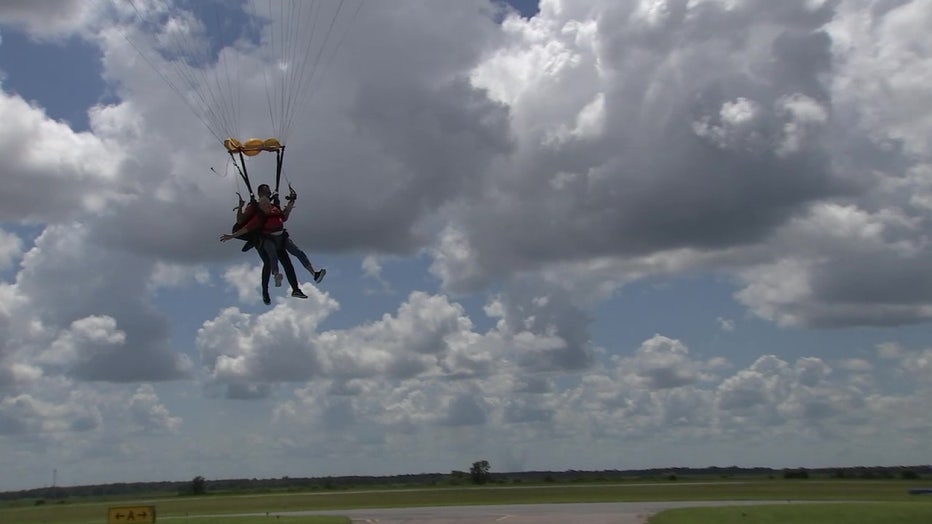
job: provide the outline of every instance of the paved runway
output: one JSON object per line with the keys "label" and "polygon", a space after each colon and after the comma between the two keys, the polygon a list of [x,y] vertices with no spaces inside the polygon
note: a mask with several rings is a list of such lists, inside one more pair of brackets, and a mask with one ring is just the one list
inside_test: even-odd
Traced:
{"label": "paved runway", "polygon": [[490,506],[458,506],[310,511],[279,513],[274,515],[337,515],[348,516],[354,524],[528,524],[644,524],[650,515],[668,509],[687,507],[775,504],[781,501],[680,501],[592,503],[543,504],[494,505]]}

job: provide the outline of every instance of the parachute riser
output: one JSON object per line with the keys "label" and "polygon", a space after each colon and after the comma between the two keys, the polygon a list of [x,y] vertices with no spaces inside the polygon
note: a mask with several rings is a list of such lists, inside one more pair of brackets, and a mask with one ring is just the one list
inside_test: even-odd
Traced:
{"label": "parachute riser", "polygon": [[[223,143],[233,161],[251,196],[251,201],[255,199],[246,164],[246,157],[252,157],[265,152],[275,152],[276,158],[275,190],[271,193],[273,200],[278,203],[278,196],[283,168],[284,152],[285,146],[276,138],[269,138],[264,140],[256,138],[251,138],[243,142],[233,138],[227,138]],[[239,158],[239,163],[235,162],[237,154]]]}
{"label": "parachute riser", "polygon": [[283,163],[285,146],[283,144],[280,149],[276,151],[276,172],[275,187],[275,191],[276,197],[279,193],[280,183],[283,167]]}
{"label": "parachute riser", "polygon": [[[240,160],[239,164],[237,161],[233,151],[229,151],[229,154],[233,163],[245,184],[251,200],[255,200],[254,193],[250,183],[247,170],[244,156],[241,150],[238,154]],[[239,165],[242,164],[242,167]]]}

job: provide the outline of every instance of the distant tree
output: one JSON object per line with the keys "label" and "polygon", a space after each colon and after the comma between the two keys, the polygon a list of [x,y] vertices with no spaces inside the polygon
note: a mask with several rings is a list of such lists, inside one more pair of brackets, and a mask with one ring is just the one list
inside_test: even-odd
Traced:
{"label": "distant tree", "polygon": [[206,494],[206,479],[202,476],[196,476],[191,482],[191,493],[194,495],[202,495]]}
{"label": "distant tree", "polygon": [[470,477],[473,483],[478,484],[484,484],[490,480],[490,463],[486,460],[482,460],[473,463],[470,472]]}
{"label": "distant tree", "polygon": [[907,480],[914,480],[919,478],[919,474],[914,471],[910,470],[905,470],[901,472],[901,478]]}
{"label": "distant tree", "polygon": [[807,469],[803,468],[797,469],[785,469],[783,475],[784,479],[809,479],[809,473]]}

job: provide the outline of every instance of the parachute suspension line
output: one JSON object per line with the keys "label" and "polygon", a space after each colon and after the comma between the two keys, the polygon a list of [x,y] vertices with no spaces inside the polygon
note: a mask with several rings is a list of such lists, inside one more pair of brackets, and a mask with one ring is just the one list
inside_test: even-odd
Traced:
{"label": "parachute suspension line", "polygon": [[[333,28],[340,16],[345,0],[340,0],[335,11],[330,18],[328,26],[322,37],[318,38],[323,26],[326,22],[319,3],[312,4],[312,14],[313,22],[311,27],[310,36],[304,44],[303,49],[298,49],[298,39],[294,39],[294,45],[289,56],[292,60],[300,54],[303,58],[294,73],[297,80],[291,82],[291,91],[287,94],[283,113],[282,134],[291,129],[298,108],[297,104],[300,95],[305,93],[309,96],[315,89],[311,82],[314,78],[323,53],[327,48]],[[316,54],[313,51],[315,40],[318,41]],[[297,26],[293,29],[297,32]]]}
{"label": "parachute suspension line", "polygon": [[[203,85],[209,99],[207,106],[213,114],[217,115],[218,124],[226,136],[234,136],[237,132],[237,117],[239,113],[239,107],[235,98],[230,93],[239,93],[239,89],[233,89],[234,85],[230,79],[230,59],[223,56],[230,57],[232,53],[222,54],[222,50],[218,50],[216,62],[213,61],[213,49],[208,43],[203,47],[204,51],[199,64],[193,69],[199,73],[201,80],[199,85]],[[220,10],[211,10],[214,22],[220,33],[222,42],[226,42],[228,37],[227,26],[220,18]],[[221,81],[221,71],[223,71],[227,80],[225,88]],[[208,74],[208,67],[211,63],[216,70],[213,74]],[[197,41],[193,40],[194,46],[198,45]]]}
{"label": "parachute suspension line", "polygon": [[[229,173],[230,169],[231,160],[226,160],[224,163],[223,173],[218,172],[212,165],[209,170],[218,176],[224,178],[228,178]],[[240,193],[241,185],[240,180],[235,177],[229,177],[230,182],[231,190],[236,193]]]}
{"label": "parachute suspension line", "polygon": [[[124,38],[129,42],[144,60],[178,96],[216,139],[222,143],[224,139],[223,134],[229,134],[235,127],[232,123],[235,108],[224,108],[220,97],[211,86],[205,70],[196,64],[192,64],[186,55],[187,51],[201,48],[187,35],[190,31],[186,24],[189,20],[168,14],[168,21],[164,23],[150,11],[144,11],[132,0],[128,0],[135,13],[140,27],[168,28],[160,32],[167,36],[163,48],[174,56],[164,58],[162,66],[157,65],[142,48],[124,34]],[[187,90],[182,89],[163,69],[171,69]],[[201,62],[208,63],[206,56],[200,56]],[[158,55],[158,50],[153,47],[152,52]]]}
{"label": "parachute suspension line", "polygon": [[280,140],[284,140],[281,124],[284,118],[284,109],[285,91],[290,69],[293,65],[290,63],[291,57],[286,54],[286,44],[293,41],[292,38],[293,32],[288,22],[294,19],[295,15],[294,11],[295,6],[293,3],[287,4],[288,13],[283,12],[286,8],[286,4],[282,4],[278,7],[283,11],[279,13],[280,26],[280,37],[275,74],[279,76],[276,97],[276,110],[277,120],[272,121],[274,132]]}
{"label": "parachute suspension line", "polygon": [[[291,128],[288,124],[291,115],[295,109],[295,101],[300,93],[305,93],[311,89],[306,80],[306,70],[313,54],[312,50],[313,44],[319,33],[319,25],[322,18],[322,3],[317,2],[312,4],[311,12],[308,16],[312,21],[310,25],[309,35],[301,49],[298,39],[291,40],[292,46],[288,53],[289,68],[288,72],[292,79],[288,84],[293,88],[283,95],[283,107],[281,129],[283,134]],[[305,14],[296,12],[296,18],[305,19]],[[321,48],[327,43],[325,41],[319,44]],[[299,62],[297,60],[299,56],[304,58]],[[296,27],[292,27],[292,31],[297,31]]]}
{"label": "parachute suspension line", "polygon": [[[218,70],[208,75],[208,68],[213,61],[212,50],[209,44],[199,44],[188,32],[182,31],[181,34],[184,38],[180,51],[187,49],[204,49],[200,56],[196,55],[197,64],[191,64],[188,59],[183,60],[188,67],[181,72],[194,71],[193,75],[188,76],[193,79],[190,83],[193,92],[200,97],[215,126],[223,132],[227,137],[235,136],[237,129],[237,116],[239,112],[235,99],[231,96],[223,95],[234,90],[226,91],[221,83],[220,69],[224,70],[229,78],[229,60],[224,59],[219,53],[214,67]],[[213,11],[215,24],[220,27],[221,34],[225,35],[226,31],[217,11]],[[232,83],[228,80],[228,86],[232,87]]]}
{"label": "parachute suspension line", "polygon": [[[133,8],[128,14],[124,37],[146,62],[227,150],[251,196],[253,191],[247,170],[246,159],[263,151],[276,151],[276,192],[280,189],[285,143],[301,107],[308,103],[327,74],[323,69],[332,64],[362,7],[363,0],[359,0],[355,10],[344,0],[268,0],[268,19],[259,15],[260,5],[244,12],[249,25],[228,22],[226,11],[216,6],[208,8],[198,0],[178,0],[177,4],[134,0],[127,0]],[[243,83],[236,60],[245,54],[243,44],[267,54],[261,68],[264,74],[268,109],[275,139],[260,146],[241,144],[237,138]]]}
{"label": "parachute suspension line", "polygon": [[[236,156],[234,155],[234,151],[228,151],[233,164],[236,168],[238,172],[245,184],[251,200],[255,200],[254,193],[249,180],[244,155],[242,151],[238,152],[240,163],[237,163]],[[239,165],[242,164],[242,167]]]}
{"label": "parachute suspension line", "polygon": [[[272,86],[270,81],[268,68],[263,68],[263,73],[266,89],[266,96],[268,107],[270,121],[272,125],[273,132],[277,133],[276,121],[271,92],[272,90]],[[270,45],[274,47],[276,43],[275,32],[275,23],[269,23],[269,39]],[[270,21],[274,19],[272,11],[272,0],[269,0],[268,5],[268,16]],[[274,63],[276,68],[280,68],[280,63]],[[281,140],[280,136],[276,137]]]}
{"label": "parachute suspension line", "polygon": [[[287,115],[291,108],[291,99],[296,91],[300,92],[302,88],[298,74],[300,68],[297,63],[299,36],[299,28],[303,26],[306,31],[304,35],[309,35],[308,41],[313,41],[316,34],[316,13],[320,10],[321,2],[313,2],[309,3],[314,22],[308,28],[303,22],[307,19],[303,9],[308,3],[300,4],[293,0],[287,4],[287,13],[282,19],[282,37],[279,50],[280,64],[278,64],[282,78],[278,100],[280,117],[275,129],[280,139],[284,140],[287,133],[285,126]],[[303,55],[307,60],[308,52]]]}
{"label": "parachute suspension line", "polygon": [[345,0],[334,1],[329,9],[322,7],[326,2],[304,2],[293,0],[282,8],[281,14],[286,14],[281,21],[279,48],[281,60],[277,73],[282,76],[278,104],[280,119],[275,128],[280,139],[285,142],[298,114],[318,90],[318,85],[325,76],[325,70],[333,61],[362,7],[361,0],[347,20],[348,7]]}
{"label": "parachute suspension line", "polygon": [[[363,1],[360,1],[357,5],[349,21],[346,25],[336,45],[333,49],[323,66],[319,71],[327,71],[330,66],[333,62],[339,49],[342,45],[361,10],[363,5]],[[309,94],[304,103],[306,104],[310,103],[317,91],[315,88]],[[318,71],[315,67],[314,75],[316,75]],[[311,83],[313,83],[313,79],[312,77]]]}
{"label": "parachute suspension line", "polygon": [[[220,10],[200,12],[201,18],[193,11],[178,10],[185,15],[169,15],[164,33],[167,35],[168,51],[173,54],[168,62],[178,76],[186,85],[190,96],[196,99],[202,109],[195,113],[208,121],[215,134],[220,134],[219,140],[236,135],[239,110],[236,99],[231,94],[234,90],[227,91],[221,83],[221,70],[225,71],[229,79],[230,52],[223,56],[219,51],[215,62],[212,58],[213,48],[210,44],[211,40],[205,36],[204,41],[197,40],[197,31],[211,13],[222,35],[226,35],[226,25],[220,19]],[[228,84],[231,88],[235,85],[232,80],[228,80]],[[192,8],[199,3],[191,3]]]}
{"label": "parachute suspension line", "polygon": [[[171,54],[166,61],[166,65],[171,67],[187,88],[188,92],[179,93],[184,100],[189,100],[189,96],[197,99],[197,105],[203,109],[194,113],[200,118],[206,119],[208,125],[215,133],[219,130],[222,135],[223,126],[219,125],[220,117],[214,113],[214,107],[210,102],[216,100],[209,91],[198,89],[200,76],[201,86],[206,77],[193,66],[188,56],[188,50],[198,49],[189,35],[190,29],[186,25],[189,21],[182,17],[168,15],[165,31],[159,31],[167,36],[166,44],[167,50]],[[161,30],[162,22],[156,18],[155,22]]]}
{"label": "parachute suspension line", "polygon": [[[263,68],[266,87],[266,95],[272,132],[280,141],[284,142],[282,123],[284,119],[286,91],[290,78],[289,71],[293,69],[292,63],[293,59],[292,44],[286,46],[286,42],[290,43],[295,41],[302,18],[295,11],[296,6],[304,4],[297,3],[293,0],[289,3],[278,1],[269,0],[267,8],[268,18],[269,44],[273,51],[272,72],[276,78],[277,86],[270,79],[269,68]],[[316,6],[318,2],[304,2]]]}
{"label": "parachute suspension line", "polygon": [[332,47],[334,30],[346,10],[343,5],[346,0],[330,3],[331,8],[322,7],[329,2],[292,0],[280,1],[269,0],[266,8],[268,24],[268,41],[275,58],[270,68],[265,68],[266,100],[273,132],[282,142],[286,142],[291,128],[295,120],[299,102],[308,96],[314,89],[310,86],[319,73],[317,69],[323,58],[335,54],[327,47]]}
{"label": "parachute suspension line", "polygon": [[[343,29],[342,33],[334,46],[330,49],[330,53],[321,68],[315,63],[309,84],[313,85],[315,78],[320,72],[321,76],[329,69],[348,34],[361,10],[362,12],[363,0],[356,4],[356,8]],[[310,104],[318,90],[316,89],[310,89],[307,97],[303,101],[304,104]],[[336,22],[337,16],[335,15],[331,22],[328,30],[328,34]],[[343,7],[344,0],[341,0],[337,15]],[[288,126],[290,127],[295,119],[292,114]],[[322,53],[327,46],[321,46],[320,50]]]}
{"label": "parachute suspension line", "polygon": [[[212,74],[208,74],[208,68],[212,62],[212,50],[209,44],[205,44],[203,54],[199,56],[196,64],[191,64],[187,59],[183,60],[187,66],[182,72],[193,71],[191,85],[192,90],[201,98],[208,114],[212,117],[215,126],[219,129],[228,137],[235,136],[237,129],[238,106],[233,96],[225,96],[223,92],[233,92],[232,84],[229,78],[229,60],[224,59],[218,52],[216,63],[212,66],[218,70]],[[215,25],[220,28],[222,42],[226,34],[225,28],[218,14],[215,10],[213,16]],[[184,40],[182,49],[196,49],[201,48],[196,41],[189,37]],[[225,72],[226,89],[222,83],[221,71]]]}
{"label": "parachute suspension line", "polygon": [[[225,92],[235,95],[225,98],[229,106],[229,112],[233,117],[227,130],[228,137],[233,137],[240,130],[237,128],[239,111],[242,101],[240,84],[234,80],[230,65],[230,60],[220,60],[218,55],[218,66],[222,66],[223,78],[225,81]],[[223,23],[218,12],[214,10],[215,25],[220,28],[223,42],[227,42],[229,38],[228,28],[227,24]],[[224,90],[220,84],[220,75],[217,76],[218,92],[223,93]],[[220,100],[224,100],[223,96]]]}
{"label": "parachute suspension line", "polygon": [[[201,117],[199,111],[185,95],[181,88],[166,75],[140,47],[121,30],[120,32],[124,39],[136,50],[139,55],[179,97],[183,102],[217,140],[221,142],[224,140],[221,136],[217,134],[208,121]],[[143,14],[133,0],[128,0],[132,8],[133,8],[140,20],[143,20]]]}

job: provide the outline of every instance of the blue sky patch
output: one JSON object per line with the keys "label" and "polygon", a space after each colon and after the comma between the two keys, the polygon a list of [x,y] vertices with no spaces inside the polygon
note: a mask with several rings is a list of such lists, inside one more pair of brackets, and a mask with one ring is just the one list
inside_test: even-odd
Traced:
{"label": "blue sky patch", "polygon": [[45,109],[50,118],[69,122],[74,131],[84,131],[88,129],[87,110],[94,105],[107,102],[106,85],[100,74],[99,49],[78,38],[71,38],[63,42],[36,42],[19,31],[7,29],[3,33],[3,42],[0,46],[0,69],[3,75],[3,91],[18,94],[26,100],[34,101]]}

